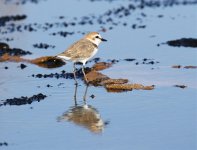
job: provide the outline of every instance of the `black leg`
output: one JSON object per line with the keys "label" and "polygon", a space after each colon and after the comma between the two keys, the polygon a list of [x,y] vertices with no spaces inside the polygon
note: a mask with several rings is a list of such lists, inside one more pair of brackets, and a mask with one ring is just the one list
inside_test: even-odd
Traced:
{"label": "black leg", "polygon": [[75,87],[74,98],[75,106],[77,106],[77,89],[78,85],[76,84],[75,83]]}
{"label": "black leg", "polygon": [[75,75],[76,70],[75,63],[73,63],[73,71],[75,83],[77,86],[78,82],[77,84],[76,73]]}

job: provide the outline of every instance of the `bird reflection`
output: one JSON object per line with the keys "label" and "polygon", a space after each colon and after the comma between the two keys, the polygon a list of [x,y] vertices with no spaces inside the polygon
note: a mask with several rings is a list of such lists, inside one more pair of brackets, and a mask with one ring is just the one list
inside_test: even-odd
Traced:
{"label": "bird reflection", "polygon": [[104,122],[101,117],[97,109],[92,106],[87,104],[86,101],[86,97],[89,85],[86,86],[85,92],[83,98],[83,103],[82,105],[78,105],[77,100],[77,91],[78,85],[75,85],[74,102],[75,103],[74,106],[70,107],[71,108],[62,115],[63,116],[58,117],[58,121],[62,121],[64,120],[72,122],[77,125],[82,126],[86,128],[92,132],[95,133],[99,133],[103,131],[104,127],[107,123],[104,123]]}

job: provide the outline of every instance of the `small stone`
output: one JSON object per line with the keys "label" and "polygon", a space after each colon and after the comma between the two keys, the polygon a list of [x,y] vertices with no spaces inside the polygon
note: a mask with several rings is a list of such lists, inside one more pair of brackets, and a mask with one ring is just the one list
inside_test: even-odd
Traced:
{"label": "small stone", "polygon": [[25,64],[21,64],[20,67],[22,69],[26,68],[27,66]]}
{"label": "small stone", "polygon": [[93,95],[89,96],[93,99],[95,98],[95,95],[91,94]]}
{"label": "small stone", "polygon": [[183,66],[179,65],[173,65],[172,68],[177,68],[179,69]]}
{"label": "small stone", "polygon": [[47,87],[53,87],[49,84],[47,84]]}
{"label": "small stone", "polygon": [[187,87],[188,86],[182,85],[174,85],[174,87],[178,87],[183,89]]}

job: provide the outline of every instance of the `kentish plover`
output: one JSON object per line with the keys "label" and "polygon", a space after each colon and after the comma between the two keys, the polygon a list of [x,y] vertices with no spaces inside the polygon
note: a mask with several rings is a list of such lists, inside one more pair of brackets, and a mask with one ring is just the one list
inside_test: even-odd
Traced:
{"label": "kentish plover", "polygon": [[83,64],[82,69],[83,74],[86,81],[88,84],[88,81],[85,74],[84,69],[84,67],[87,61],[90,59],[97,53],[99,44],[102,42],[100,41],[107,41],[107,40],[102,38],[100,34],[97,32],[91,32],[87,34],[83,37],[83,38],[73,44],[67,49],[63,52],[57,55],[57,57],[68,61],[72,61],[74,63],[73,68],[74,70],[73,70],[75,82],[77,83],[76,78],[75,71],[76,71],[75,64],[76,62],[80,62]]}

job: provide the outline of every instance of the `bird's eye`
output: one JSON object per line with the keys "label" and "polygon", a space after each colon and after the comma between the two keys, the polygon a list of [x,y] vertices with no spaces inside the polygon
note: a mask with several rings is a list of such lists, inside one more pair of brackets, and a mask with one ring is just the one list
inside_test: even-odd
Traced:
{"label": "bird's eye", "polygon": [[99,38],[99,36],[94,37],[97,38]]}

